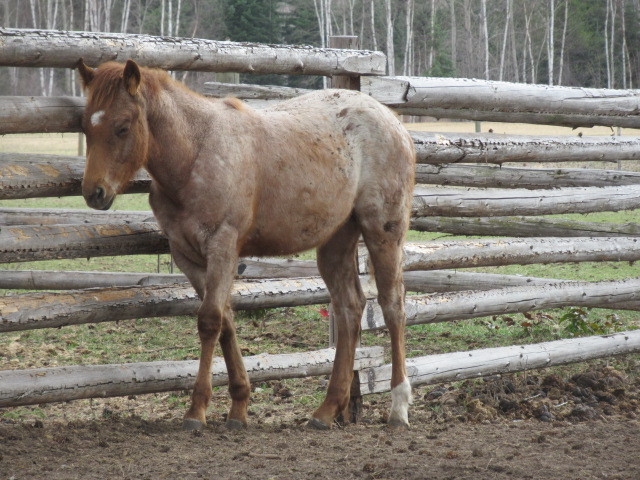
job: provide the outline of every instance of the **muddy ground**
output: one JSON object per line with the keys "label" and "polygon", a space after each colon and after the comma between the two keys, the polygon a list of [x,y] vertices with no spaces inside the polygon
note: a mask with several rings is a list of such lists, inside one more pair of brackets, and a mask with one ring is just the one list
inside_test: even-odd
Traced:
{"label": "muddy ground", "polygon": [[[363,415],[359,425],[336,426],[327,433],[307,429],[304,421],[313,408],[298,401],[302,389],[324,389],[326,379],[311,379],[263,384],[256,390],[249,429],[237,433],[225,430],[223,408],[212,408],[208,426],[201,434],[187,433],[179,429],[185,395],[161,394],[115,399],[80,401],[21,410],[14,420],[5,408],[0,425],[0,479],[163,479],[167,478],[310,479],[320,478],[359,479],[640,479],[640,423],[637,418],[640,401],[640,378],[634,374],[635,366],[624,372],[603,363],[592,363],[577,371],[534,372],[417,389],[411,413],[412,428],[407,431],[390,431],[384,423],[389,401],[388,395],[365,397]],[[213,399],[218,405],[225,402],[225,390],[219,390]]]}

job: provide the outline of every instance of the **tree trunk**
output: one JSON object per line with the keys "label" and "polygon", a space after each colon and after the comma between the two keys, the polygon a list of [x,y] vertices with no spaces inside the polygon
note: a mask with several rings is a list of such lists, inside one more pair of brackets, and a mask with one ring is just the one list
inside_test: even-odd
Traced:
{"label": "tree trunk", "polygon": [[548,70],[548,84],[553,86],[554,78],[554,61],[555,57],[554,48],[554,41],[555,19],[555,0],[549,0],[549,13],[548,36],[547,48]]}
{"label": "tree trunk", "polygon": [[482,0],[481,21],[483,29],[484,39],[484,71],[485,79],[488,80],[490,79],[489,66],[489,45],[488,24],[486,8],[486,0]]}
{"label": "tree trunk", "polygon": [[569,0],[565,0],[564,19],[560,53],[559,60],[558,78],[557,85],[562,85],[562,81],[564,60],[565,44],[567,28],[568,20],[569,4]]}
{"label": "tree trunk", "polygon": [[450,8],[450,23],[451,45],[451,61],[453,68],[454,74],[458,71],[457,64],[457,29],[455,9],[455,1],[449,2]]}
{"label": "tree trunk", "polygon": [[375,5],[374,1],[376,0],[371,0],[370,3],[370,21],[371,31],[373,46],[373,50],[376,51],[378,50],[375,22]]}
{"label": "tree trunk", "polygon": [[504,77],[505,58],[506,56],[507,41],[510,23],[511,11],[512,0],[506,0],[506,15],[503,34],[503,38],[500,59],[499,76],[498,80],[502,81]]}
{"label": "tree trunk", "polygon": [[412,48],[413,40],[413,22],[414,0],[406,0],[406,34],[403,67],[403,75],[413,75],[413,67],[412,58],[413,52]]}
{"label": "tree trunk", "polygon": [[394,41],[394,33],[392,16],[391,5],[391,0],[385,0],[385,4],[386,24],[387,28],[386,43],[387,67],[387,74],[391,76],[395,75],[395,64]]}

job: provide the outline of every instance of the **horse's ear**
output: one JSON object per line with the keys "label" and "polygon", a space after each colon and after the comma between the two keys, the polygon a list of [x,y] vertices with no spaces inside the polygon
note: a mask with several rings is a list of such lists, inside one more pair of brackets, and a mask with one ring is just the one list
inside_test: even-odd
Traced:
{"label": "horse's ear", "polygon": [[141,80],[141,75],[139,67],[135,61],[129,59],[126,63],[123,74],[123,79],[125,87],[129,93],[133,96],[137,94],[138,90]]}
{"label": "horse's ear", "polygon": [[80,58],[77,63],[76,66],[81,77],[84,88],[87,88],[90,83],[93,79],[96,71],[92,68],[87,66],[84,62],[82,58]]}

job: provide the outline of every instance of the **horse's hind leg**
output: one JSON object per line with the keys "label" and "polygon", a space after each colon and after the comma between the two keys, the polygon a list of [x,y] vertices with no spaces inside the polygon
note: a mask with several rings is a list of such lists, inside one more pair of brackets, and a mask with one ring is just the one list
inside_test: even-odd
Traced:
{"label": "horse's hind leg", "polygon": [[366,300],[361,288],[358,276],[356,252],[360,231],[355,220],[351,217],[334,235],[327,243],[318,248],[317,255],[318,268],[330,292],[337,333],[336,355],[326,397],[309,422],[310,426],[321,429],[329,428],[335,419],[349,403],[356,345],[359,337],[361,317]]}
{"label": "horse's hind leg", "polygon": [[408,224],[408,216],[402,208],[395,212],[380,212],[360,217],[362,232],[374,269],[374,274],[378,291],[378,302],[382,310],[385,323],[390,333],[392,352],[392,376],[391,380],[392,404],[388,424],[394,427],[408,427],[408,407],[411,402],[411,387],[406,375],[405,356],[405,332],[404,285],[402,275],[403,243]]}

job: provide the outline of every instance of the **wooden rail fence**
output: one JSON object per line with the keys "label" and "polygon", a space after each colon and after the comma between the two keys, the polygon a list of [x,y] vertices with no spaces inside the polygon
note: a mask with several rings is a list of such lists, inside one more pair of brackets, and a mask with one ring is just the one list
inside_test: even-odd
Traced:
{"label": "wooden rail fence", "polygon": [[[408,290],[423,293],[407,297],[407,323],[413,325],[568,306],[640,310],[640,279],[589,282],[442,270],[486,265],[592,261],[639,261],[638,224],[619,225],[549,219],[540,215],[626,210],[640,208],[640,174],[630,171],[571,168],[532,168],[530,164],[569,162],[620,162],[640,159],[639,137],[539,136],[412,132],[418,160],[411,227],[423,231],[524,238],[442,241],[406,244],[404,277]],[[11,29],[0,28],[0,66],[73,68],[81,56],[88,65],[133,58],[142,64],[174,70],[325,75],[333,77],[333,87],[359,88],[402,114],[455,118],[577,126],[605,125],[640,128],[637,91],[554,87],[463,79],[384,77],[385,57],[381,52],[267,45],[133,35]],[[0,288],[68,291],[30,293],[0,298],[0,332],[157,316],[194,314],[200,301],[181,275],[1,270]],[[97,212],[0,207],[0,263],[94,256],[168,252],[168,244],[149,212]],[[152,362],[146,363],[0,371],[0,407],[191,388],[195,362]],[[416,385],[540,367],[640,351],[640,332],[634,332],[408,359],[410,381]],[[241,259],[233,295],[234,309],[250,309],[326,303],[330,297],[313,261],[273,259]],[[0,200],[79,194],[84,161],[82,157],[0,153]],[[0,97],[0,134],[79,131],[84,99],[65,97]],[[253,381],[329,373],[333,349],[298,354],[257,356],[244,359]],[[389,390],[390,367],[383,364],[381,348],[358,349],[359,388],[363,394]],[[210,96],[233,95],[265,104],[307,93],[303,90],[209,83],[203,91]],[[362,319],[363,330],[384,328],[378,303],[371,297]],[[151,179],[141,172],[124,193],[147,193]],[[214,386],[226,382],[221,361],[214,368]],[[366,254],[360,252],[360,273],[366,275]],[[334,43],[353,47],[351,38]]]}

